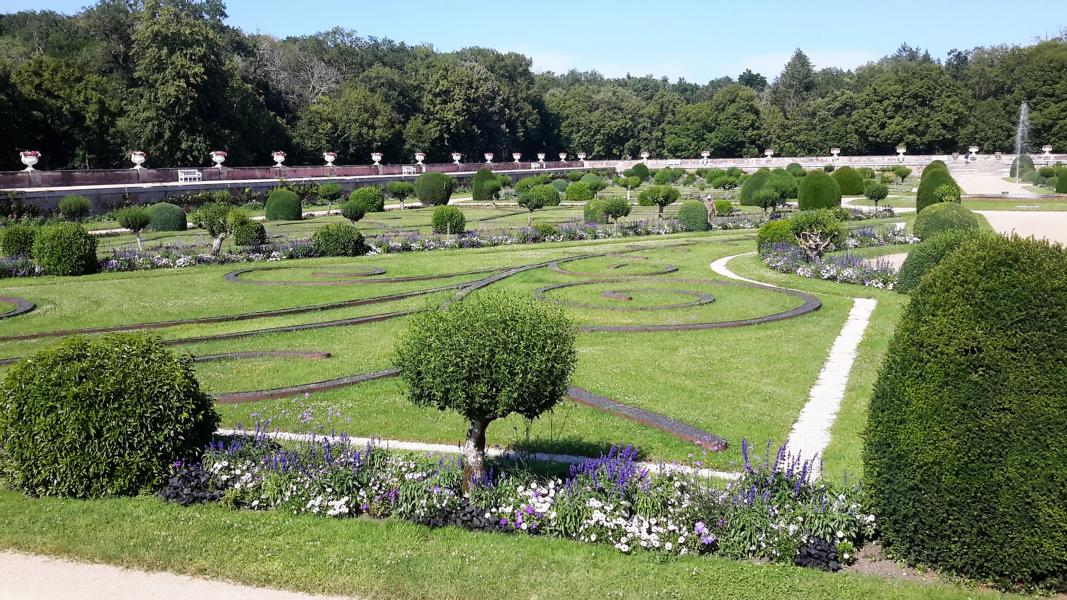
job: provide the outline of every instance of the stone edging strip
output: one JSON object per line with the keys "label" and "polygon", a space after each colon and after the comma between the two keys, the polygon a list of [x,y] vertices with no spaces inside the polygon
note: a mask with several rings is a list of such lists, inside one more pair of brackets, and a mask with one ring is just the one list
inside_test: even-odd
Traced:
{"label": "stone edging strip", "polygon": [[383,321],[395,318],[406,316],[420,312],[419,310],[408,310],[320,322],[267,328],[193,337],[162,340],[165,345],[180,345],[241,338],[276,333],[283,333],[342,326],[350,326]]}
{"label": "stone edging strip", "polygon": [[[281,267],[259,268],[250,268],[233,271],[225,274],[224,279],[230,282],[261,286],[334,286],[385,283],[400,283],[444,279],[495,272],[507,269],[507,267],[491,268],[465,272],[380,278],[374,276],[386,273],[385,269],[377,268],[364,272],[347,274],[337,272],[336,276],[353,276],[358,278],[353,279],[322,281],[256,281],[240,279],[241,275],[252,272],[261,271],[268,271],[306,267],[288,266]],[[311,275],[318,277],[327,277],[336,275],[325,272],[316,272]]]}
{"label": "stone edging strip", "polygon": [[263,390],[224,393],[215,395],[215,400],[220,403],[231,404],[293,396],[305,393],[325,391],[375,380],[397,376],[399,372],[395,367],[378,371],[351,376],[317,382]]}
{"label": "stone edging strip", "polygon": [[280,351],[247,351],[202,355],[194,356],[194,361],[198,363],[268,357],[301,358],[312,360],[323,360],[331,357],[331,353],[327,352],[307,351],[294,351],[282,350]]}
{"label": "stone edging strip", "polygon": [[19,297],[0,296],[0,302],[14,304],[15,308],[3,313],[0,313],[0,319],[5,319],[10,318],[27,313],[35,309],[36,305],[34,303]]}
{"label": "stone edging strip", "polygon": [[713,295],[690,290],[661,289],[653,288],[617,290],[612,290],[603,294],[622,294],[626,292],[651,291],[691,296],[697,298],[692,301],[666,305],[629,307],[631,306],[614,306],[575,302],[551,298],[546,298],[545,293],[552,290],[570,287],[607,283],[625,282],[629,284],[635,283],[634,279],[609,279],[555,284],[538,288],[533,292],[536,299],[567,306],[596,310],[631,311],[651,311],[686,308],[708,304],[716,300]]}
{"label": "stone edging strip", "polygon": [[568,389],[568,395],[577,403],[632,420],[643,425],[654,427],[686,441],[692,442],[710,451],[719,452],[725,450],[728,446],[727,441],[723,438],[659,414],[635,407],[617,402],[609,398],[592,393],[580,387],[573,386]]}

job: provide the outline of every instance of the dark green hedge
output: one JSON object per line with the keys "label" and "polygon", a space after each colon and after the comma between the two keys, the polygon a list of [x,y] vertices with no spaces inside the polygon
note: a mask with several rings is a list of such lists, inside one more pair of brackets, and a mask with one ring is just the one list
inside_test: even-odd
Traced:
{"label": "dark green hedge", "polygon": [[450,176],[442,173],[432,172],[427,172],[418,176],[415,181],[416,196],[424,206],[435,206],[447,204],[456,186],[456,180]]}
{"label": "dark green hedge", "polygon": [[300,220],[302,217],[302,204],[299,196],[291,190],[279,188],[272,191],[268,196],[265,207],[265,216],[269,221],[280,220],[289,220],[287,221]]}
{"label": "dark green hedge", "polygon": [[756,206],[760,206],[755,196],[758,191],[762,189],[771,175],[770,171],[764,168],[758,170],[749,176],[742,182],[739,193],[739,201],[741,205]]}
{"label": "dark green hedge", "polygon": [[586,183],[580,181],[578,182],[570,183],[566,189],[565,196],[565,200],[569,202],[588,202],[594,198],[594,193]]}
{"label": "dark green hedge", "polygon": [[708,221],[708,211],[703,202],[693,200],[684,202],[680,205],[677,215],[678,220],[688,231],[707,231],[710,227]]}
{"label": "dark green hedge", "polygon": [[210,397],[201,390],[194,374],[191,356],[178,356],[158,339],[140,334],[120,334],[98,338],[72,337],[15,365],[0,384],[0,468],[9,486],[32,495],[90,498],[150,492],[162,483],[173,461],[195,457],[210,440],[219,420]]}
{"label": "dark green hedge", "polygon": [[187,218],[186,214],[182,208],[176,205],[164,202],[160,202],[151,206],[147,209],[150,217],[150,228],[155,231],[185,231],[188,227]]}
{"label": "dark green hedge", "polygon": [[928,564],[973,578],[994,580],[1005,586],[1038,584],[1067,589],[1067,340],[1067,252],[1042,241],[986,235],[964,243],[924,277],[916,287],[889,348],[871,400],[864,453],[865,476],[884,545],[910,562]]}
{"label": "dark green hedge", "polygon": [[920,175],[920,177],[924,177],[926,175],[931,171],[936,170],[943,170],[948,171],[947,166],[945,162],[940,160],[933,160],[925,166],[923,170]]}
{"label": "dark green hedge", "polygon": [[34,260],[47,274],[64,276],[90,274],[98,270],[97,249],[97,238],[80,225],[75,223],[55,223],[44,227],[39,231],[34,240],[32,254]]}
{"label": "dark green hedge", "polygon": [[947,256],[956,250],[963,242],[973,239],[982,233],[974,228],[947,231],[924,240],[909,252],[899,271],[895,290],[901,292],[908,292],[916,287],[923,276],[939,264]]}
{"label": "dark green hedge", "polygon": [[[1022,154],[1013,160],[1009,173],[1010,177],[1021,177],[1026,174],[1035,170],[1035,166],[1031,157],[1027,154]],[[1020,160],[1021,162],[1021,172],[1020,169]]]}
{"label": "dark green hedge", "polygon": [[757,249],[762,253],[777,243],[786,243],[795,245],[797,241],[793,232],[792,223],[787,219],[779,219],[769,221],[760,227],[757,234]]}
{"label": "dark green hedge", "polygon": [[863,177],[857,170],[849,166],[843,166],[833,172],[831,176],[837,181],[841,189],[842,195],[861,195],[863,192]]}
{"label": "dark green hedge", "polygon": [[916,216],[913,226],[913,232],[918,238],[926,239],[940,233],[952,230],[958,230],[979,229],[979,223],[974,213],[960,204],[952,202],[941,202],[929,206]]}
{"label": "dark green hedge", "polygon": [[942,186],[949,185],[958,188],[958,185],[949,173],[947,169],[933,169],[924,173],[919,183],[916,201],[916,208],[920,213],[925,208],[940,201],[936,194],[937,189]]}
{"label": "dark green hedge", "polygon": [[1062,170],[1056,178],[1055,192],[1058,194],[1067,194],[1067,170]]}
{"label": "dark green hedge", "polygon": [[58,210],[62,217],[74,221],[78,221],[88,216],[90,212],[91,205],[89,199],[85,196],[73,194],[62,197],[58,205]]}
{"label": "dark green hedge", "polygon": [[343,223],[333,223],[321,227],[312,234],[311,242],[318,256],[360,256],[368,251],[362,235],[354,226]]}
{"label": "dark green hedge", "polygon": [[832,176],[823,172],[813,171],[799,180],[798,199],[798,205],[801,210],[810,210],[824,208],[831,208],[840,206],[842,193],[838,183]]}
{"label": "dark green hedge", "polygon": [[15,223],[2,228],[0,228],[0,256],[31,256],[33,245],[38,231],[36,227],[26,224]]}
{"label": "dark green hedge", "polygon": [[486,189],[486,184],[497,180],[496,176],[490,169],[483,167],[476,172],[472,179],[471,183],[472,199],[475,201],[487,201],[492,200],[490,193]]}

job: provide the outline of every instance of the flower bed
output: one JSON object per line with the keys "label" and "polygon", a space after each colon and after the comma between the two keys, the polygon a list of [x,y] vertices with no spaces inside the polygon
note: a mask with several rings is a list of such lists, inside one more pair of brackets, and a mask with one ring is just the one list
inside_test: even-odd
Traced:
{"label": "flower bed", "polygon": [[780,272],[794,274],[804,277],[855,284],[882,289],[893,289],[897,279],[897,270],[888,264],[879,262],[872,266],[860,258],[847,253],[839,256],[828,256],[817,259],[809,259],[806,253],[797,246],[786,243],[777,243],[761,252],[761,258],[766,265]]}
{"label": "flower bed", "polygon": [[218,500],[234,508],[261,510],[273,509],[338,518],[360,516],[401,519],[432,526],[458,526],[474,530],[551,536],[590,543],[609,544],[622,552],[649,551],[678,555],[715,553],[736,558],[756,558],[785,563],[797,561],[832,570],[853,559],[856,547],[875,533],[874,517],[861,509],[862,492],[858,486],[840,486],[810,479],[810,465],[789,457],[784,448],[757,458],[750,457],[749,446],[743,441],[744,470],[740,479],[723,488],[714,481],[685,473],[653,474],[639,465],[635,448],[614,448],[605,456],[573,465],[566,477],[538,477],[514,464],[489,475],[464,496],[461,490],[462,468],[457,458],[394,454],[372,447],[352,447],[344,440],[324,438],[287,446],[276,443],[259,429],[255,434],[213,441],[197,465],[175,465],[174,475],[159,496],[182,504]]}

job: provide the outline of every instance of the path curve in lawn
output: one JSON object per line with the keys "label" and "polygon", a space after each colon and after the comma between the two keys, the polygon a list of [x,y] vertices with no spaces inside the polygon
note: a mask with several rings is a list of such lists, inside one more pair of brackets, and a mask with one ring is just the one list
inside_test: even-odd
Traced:
{"label": "path curve in lawn", "polygon": [[631,279],[603,279],[578,282],[555,284],[538,288],[533,292],[534,298],[566,306],[599,310],[632,311],[652,311],[693,307],[708,304],[715,300],[714,295],[688,290],[645,288],[623,289],[606,291],[601,294],[609,298],[621,300],[630,300],[629,294],[646,291],[665,293],[694,297],[697,299],[688,302],[653,306],[613,306],[574,302],[546,297],[546,292],[562,288],[609,283],[626,283],[632,286],[635,282]]}
{"label": "path curve in lawn", "polygon": [[27,313],[35,309],[36,305],[32,302],[18,297],[0,296],[0,302],[15,305],[14,308],[0,314],[0,319],[5,319],[10,318]]}
{"label": "path curve in lawn", "polygon": [[327,352],[309,351],[281,350],[277,351],[243,351],[203,355],[194,356],[194,362],[214,362],[230,360],[238,360],[256,358],[300,358],[312,360],[323,360],[331,357],[331,353]]}
{"label": "path curve in lawn", "polygon": [[399,283],[435,280],[474,275],[479,275],[504,270],[508,267],[500,267],[463,272],[380,278],[375,275],[385,274],[386,270],[381,268],[370,269],[364,272],[346,273],[313,272],[312,277],[350,276],[355,278],[324,281],[260,281],[241,279],[242,275],[253,272],[272,271],[285,269],[306,268],[298,265],[287,265],[280,267],[272,267],[250,268],[233,271],[223,275],[226,281],[251,285],[264,286],[334,286],[368,284]]}

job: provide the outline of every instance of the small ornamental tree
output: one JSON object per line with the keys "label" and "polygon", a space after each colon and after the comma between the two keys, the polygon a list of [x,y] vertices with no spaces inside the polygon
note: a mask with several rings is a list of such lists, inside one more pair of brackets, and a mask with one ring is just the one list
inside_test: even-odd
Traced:
{"label": "small ornamental tree", "polygon": [[142,236],[142,231],[151,224],[151,217],[145,208],[138,206],[132,206],[120,210],[115,213],[116,220],[121,227],[128,229],[133,233],[136,239],[139,250],[143,251]]}
{"label": "small ornamental tree", "polygon": [[341,206],[341,215],[350,221],[353,226],[366,215],[365,204],[360,199],[351,199]]}
{"label": "small ornamental tree", "polygon": [[620,218],[628,216],[632,210],[629,202],[617,197],[611,197],[601,201],[600,210],[610,222],[617,223]]}
{"label": "small ornamental tree", "polygon": [[524,207],[529,211],[528,220],[528,226],[532,226],[532,215],[534,211],[549,206],[557,206],[560,201],[560,196],[556,188],[548,184],[540,184],[532,187],[518,196],[517,201],[518,205]]}
{"label": "small ornamental tree", "polygon": [[657,185],[653,185],[641,192],[638,199],[641,206],[658,206],[658,215],[662,220],[664,207],[677,201],[680,197],[680,193],[676,188],[669,186]]}
{"label": "small ornamental tree", "polygon": [[762,208],[765,214],[770,209],[774,209],[782,202],[778,194],[772,189],[765,187],[759,190],[753,195],[752,199],[755,204]]}
{"label": "small ornamental tree", "polygon": [[412,183],[404,181],[393,181],[388,183],[386,189],[390,197],[399,201],[401,210],[404,209],[405,200],[415,194],[415,189]]}
{"label": "small ornamental tree", "polygon": [[385,197],[383,190],[377,186],[369,186],[354,189],[349,196],[349,202],[357,202],[362,205],[365,213],[374,212],[380,212],[384,211]]}
{"label": "small ornamental tree", "polygon": [[463,450],[463,490],[468,491],[472,484],[486,478],[485,451],[487,429],[491,422],[514,413],[531,420],[551,409],[563,398],[576,362],[576,329],[559,307],[531,299],[492,292],[480,292],[445,309],[434,308],[415,317],[410,327],[398,340],[394,362],[406,384],[408,397],[416,406],[455,411],[470,422]]}
{"label": "small ornamental tree", "polygon": [[649,179],[650,175],[650,171],[648,167],[643,163],[636,163],[629,171],[631,172],[626,175],[637,176],[640,180],[645,181]]}
{"label": "small ornamental tree", "polygon": [[640,186],[642,182],[640,178],[636,176],[628,176],[620,178],[619,185],[627,190],[627,202],[631,202],[631,193]]}
{"label": "small ornamental tree", "polygon": [[565,199],[569,202],[586,202],[591,200],[594,198],[594,194],[588,185],[580,181],[578,182],[572,183],[566,188]]}
{"label": "small ornamental tree", "polygon": [[898,165],[893,167],[893,171],[894,175],[898,178],[901,184],[903,184],[907,177],[912,173],[912,169],[908,167],[902,165]]}
{"label": "small ornamental tree", "polygon": [[883,200],[888,196],[889,190],[888,186],[882,183],[868,182],[864,188],[864,194],[868,199],[873,200],[876,210],[879,202]]}
{"label": "small ornamental tree", "polygon": [[198,209],[190,213],[189,217],[195,226],[204,229],[213,240],[212,245],[212,256],[218,256],[221,250],[223,242],[231,232],[228,217],[231,208],[221,203],[210,203],[202,206]]}

